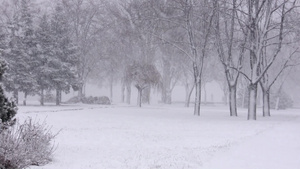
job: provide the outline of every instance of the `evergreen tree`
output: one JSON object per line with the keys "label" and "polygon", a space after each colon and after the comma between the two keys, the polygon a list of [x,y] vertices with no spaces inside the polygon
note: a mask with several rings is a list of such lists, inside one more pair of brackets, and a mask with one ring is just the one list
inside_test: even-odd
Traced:
{"label": "evergreen tree", "polygon": [[9,31],[7,38],[8,38],[7,47],[3,54],[4,57],[7,62],[8,65],[7,70],[7,78],[4,79],[4,85],[6,90],[10,92],[13,92],[13,96],[15,100],[16,104],[18,104],[18,101],[19,83],[17,82],[21,81],[17,79],[21,77],[21,72],[25,72],[23,70],[23,68],[27,66],[24,65],[25,61],[21,54],[22,53],[21,48],[20,28],[17,14],[15,14],[12,21],[7,22],[8,31]]}
{"label": "evergreen tree", "polygon": [[19,13],[16,13],[12,22],[8,23],[9,33],[10,31],[9,40],[9,44],[7,49],[5,53],[5,57],[8,63],[8,78],[5,79],[5,84],[6,90],[14,92],[14,96],[18,104],[18,92],[21,91],[25,93],[24,105],[26,105],[26,98],[28,94],[35,94],[37,86],[36,75],[36,69],[39,65],[37,61],[37,49],[33,23],[33,13],[31,0],[21,0],[20,5],[20,9]]}
{"label": "evergreen tree", "polygon": [[51,60],[49,64],[53,70],[56,70],[51,73],[51,84],[55,85],[56,93],[56,104],[59,105],[61,101],[61,91],[69,92],[71,87],[75,85],[77,80],[76,75],[76,66],[79,60],[77,53],[77,49],[73,42],[72,42],[70,34],[70,30],[67,17],[64,10],[62,5],[58,2],[57,4],[51,20],[51,35],[53,40],[52,43],[53,46]]}
{"label": "evergreen tree", "polygon": [[43,15],[43,16],[40,20],[39,26],[36,33],[37,33],[38,45],[38,54],[39,66],[37,69],[37,78],[38,88],[40,92],[41,99],[40,100],[41,105],[44,105],[44,91],[52,89],[54,86],[51,85],[51,81],[50,76],[51,78],[51,73],[55,71],[54,67],[53,66],[51,67],[52,60],[51,62],[51,60],[53,55],[52,51],[53,45],[52,46],[51,28],[48,20],[48,16],[47,15]]}
{"label": "evergreen tree", "polygon": [[[2,85],[0,85],[0,128],[2,125],[2,123],[11,123],[12,120],[15,115],[16,115],[17,111],[16,104],[15,106],[14,102],[8,100],[6,96],[5,98],[4,92],[2,88]],[[3,75],[6,68],[6,63],[1,58],[0,61],[0,81],[2,82]],[[1,132],[1,127],[0,130]]]}
{"label": "evergreen tree", "polygon": [[23,92],[24,92],[25,96],[24,101],[24,105],[26,105],[26,98],[28,94],[34,94],[36,93],[37,85],[36,76],[37,68],[40,66],[37,57],[37,44],[33,24],[33,10],[31,9],[32,5],[31,0],[21,0],[21,22],[22,30],[21,28],[22,42],[22,46],[23,44],[22,50],[24,50],[22,53],[26,60],[24,61],[26,62],[28,67],[26,67],[26,75],[20,85],[19,90]]}

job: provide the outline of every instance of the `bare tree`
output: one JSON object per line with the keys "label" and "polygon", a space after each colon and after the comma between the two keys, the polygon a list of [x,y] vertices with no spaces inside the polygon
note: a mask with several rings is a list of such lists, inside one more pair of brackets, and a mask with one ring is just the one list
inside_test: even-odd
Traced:
{"label": "bare tree", "polygon": [[[249,51],[249,55],[250,71],[246,73],[247,72],[240,72],[249,80],[249,87],[248,85],[249,93],[248,116],[248,120],[256,120],[256,112],[257,90],[258,83],[259,83],[271,66],[277,58],[279,53],[281,50],[284,37],[284,31],[286,24],[286,18],[289,13],[296,7],[296,1],[286,0],[248,0],[245,4],[240,6],[238,17],[240,25],[244,32],[244,36],[249,38],[247,46],[247,50]],[[269,54],[267,59],[263,58],[267,55],[264,55],[263,50],[271,46],[275,49]],[[261,66],[263,61],[265,62],[264,67]]]}
{"label": "bare tree", "polygon": [[[193,76],[195,88],[195,96],[194,115],[200,115],[201,91],[201,83],[203,71],[203,67],[205,59],[208,55],[208,49],[210,45],[211,40],[211,36],[213,24],[213,19],[215,14],[215,10],[213,6],[214,1],[207,0],[201,1],[188,0],[170,1],[161,1],[159,9],[160,9],[160,12],[155,11],[157,15],[155,19],[165,22],[169,24],[168,26],[173,27],[173,29],[170,29],[158,35],[154,32],[153,34],[164,42],[176,48],[188,58],[189,58],[192,63]],[[169,36],[169,31],[173,31],[175,30],[182,33],[184,38],[179,41],[171,36]],[[165,10],[169,8],[171,10]]]}
{"label": "bare tree", "polygon": [[239,72],[242,68],[243,61],[245,50],[245,45],[247,41],[247,36],[248,30],[245,31],[245,36],[241,40],[241,32],[239,32],[237,17],[236,15],[238,8],[237,0],[232,0],[231,2],[225,1],[219,1],[216,6],[217,10],[215,32],[216,44],[219,58],[224,67],[226,79],[229,91],[229,100],[230,116],[237,116],[237,109],[236,96],[238,79],[240,74]]}
{"label": "bare tree", "polygon": [[151,86],[158,86],[161,78],[159,73],[154,65],[144,63],[140,63],[134,62],[134,63],[127,67],[126,72],[125,79],[131,83],[135,83],[134,84],[138,91],[138,100],[137,102],[139,107],[141,107],[142,103],[142,95],[143,91]]}
{"label": "bare tree", "polygon": [[103,14],[103,9],[101,12],[101,6],[97,3],[93,1],[81,0],[62,0],[65,7],[67,11],[69,16],[72,29],[72,34],[75,41],[79,49],[79,57],[80,61],[78,65],[78,72],[77,72],[79,80],[78,89],[79,87],[78,93],[78,97],[82,98],[83,94],[83,89],[85,85],[89,75],[94,68],[97,62],[97,58],[96,60],[93,48],[97,48],[98,42],[97,35],[102,32],[107,30],[107,25],[109,25],[109,21],[101,18],[108,17],[107,15]]}

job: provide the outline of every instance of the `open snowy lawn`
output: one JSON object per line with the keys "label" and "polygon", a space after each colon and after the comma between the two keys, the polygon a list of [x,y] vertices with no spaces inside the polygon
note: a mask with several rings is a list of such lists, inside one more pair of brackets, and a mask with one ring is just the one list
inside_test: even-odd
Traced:
{"label": "open snowy lawn", "polygon": [[62,129],[56,139],[58,147],[54,155],[54,161],[46,166],[36,167],[30,167],[34,169],[158,169],[208,168],[215,169],[281,169],[286,168],[293,169],[300,168],[300,110],[272,111],[272,117],[266,118],[259,116],[257,121],[246,121],[246,110],[239,110],[239,117],[228,117],[228,107],[202,106],[202,112],[201,117],[193,116],[193,109],[176,106],[159,106],[151,107],[147,106],[142,108],[123,106],[98,106],[76,105],[74,106],[62,106],[58,107],[52,106],[41,107],[35,106],[19,107],[18,119],[22,120],[29,116],[37,120],[45,120],[48,124],[53,126],[52,131],[56,132]]}

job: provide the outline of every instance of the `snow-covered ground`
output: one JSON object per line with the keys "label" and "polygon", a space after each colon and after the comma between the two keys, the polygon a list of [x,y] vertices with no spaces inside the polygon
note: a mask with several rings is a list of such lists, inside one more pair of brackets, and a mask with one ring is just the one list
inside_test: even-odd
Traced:
{"label": "snow-covered ground", "polygon": [[300,168],[300,110],[272,111],[272,117],[264,118],[259,115],[257,121],[246,121],[246,110],[239,110],[239,117],[228,117],[228,108],[221,106],[202,106],[201,117],[193,116],[193,108],[185,108],[180,105],[166,106],[167,105],[147,106],[141,108],[123,105],[103,106],[79,105],[65,105],[59,107],[51,106],[40,107],[36,106],[19,107],[18,119],[22,120],[29,116],[37,120],[45,120],[52,128],[53,133],[61,130],[56,139],[58,147],[54,155],[54,161],[44,166],[37,167],[33,166],[32,169],[155,169],[183,169],[187,168],[196,169],[281,169],[285,168],[294,169]]}

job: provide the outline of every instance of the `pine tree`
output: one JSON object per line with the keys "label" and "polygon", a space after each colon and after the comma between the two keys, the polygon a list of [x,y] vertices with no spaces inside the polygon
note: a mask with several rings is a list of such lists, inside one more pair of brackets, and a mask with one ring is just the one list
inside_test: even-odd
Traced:
{"label": "pine tree", "polygon": [[39,66],[37,60],[37,49],[33,23],[33,15],[32,4],[30,0],[21,0],[20,5],[20,11],[14,15],[14,18],[12,22],[8,23],[8,29],[10,33],[9,37],[9,44],[4,56],[8,64],[7,77],[4,82],[6,90],[14,92],[14,96],[16,100],[16,103],[18,103],[18,92],[20,91],[25,93],[24,105],[26,105],[26,98],[28,94],[35,94],[37,86],[36,75],[36,68]]}
{"label": "pine tree", "polygon": [[48,16],[46,15],[42,15],[44,16],[40,19],[40,23],[36,33],[37,37],[38,45],[38,56],[37,58],[39,62],[39,66],[37,69],[37,78],[38,88],[40,92],[41,100],[40,98],[41,105],[44,105],[44,91],[52,89],[55,86],[52,86],[50,76],[51,78],[51,73],[55,71],[54,67],[50,67],[52,62],[51,60],[53,55],[52,52],[53,45],[52,44],[53,40],[52,39],[51,32],[51,28],[48,20]]}
{"label": "pine tree", "polygon": [[[14,122],[13,117],[16,115],[17,111],[16,104],[15,106],[14,102],[8,100],[6,96],[5,97],[4,92],[2,88],[2,85],[0,85],[0,128],[2,125],[2,123],[11,123],[13,120]],[[1,58],[0,61],[0,81],[2,82],[3,75],[6,69],[6,63]],[[1,132],[1,127],[0,130]]]}
{"label": "pine tree", "polygon": [[21,19],[20,17],[21,23],[21,33],[22,37],[21,41],[23,46],[22,51],[23,49],[23,56],[26,60],[25,61],[28,67],[24,68],[26,69],[26,76],[23,76],[23,80],[20,84],[19,90],[24,92],[25,96],[24,101],[24,105],[26,105],[26,98],[28,94],[35,94],[36,92],[37,87],[36,74],[36,68],[40,67],[39,66],[39,63],[37,59],[37,44],[35,35],[35,31],[33,25],[33,13],[31,0],[21,0]]}
{"label": "pine tree", "polygon": [[7,66],[7,71],[6,76],[8,77],[3,80],[6,91],[13,92],[13,96],[15,100],[16,104],[18,104],[18,96],[19,88],[18,77],[20,77],[20,72],[22,72],[23,65],[24,61],[22,57],[21,56],[22,51],[19,49],[21,49],[20,32],[20,27],[18,23],[18,16],[19,15],[15,14],[12,21],[8,22],[7,25],[9,33],[8,32],[7,39],[8,39],[7,46],[6,50],[3,52],[3,56],[7,62],[8,68]]}
{"label": "pine tree", "polygon": [[61,91],[69,92],[72,85],[76,84],[77,79],[76,76],[76,66],[79,60],[78,58],[76,46],[74,44],[71,39],[70,33],[70,29],[68,24],[68,20],[65,14],[65,12],[61,4],[58,2],[52,17],[51,22],[51,35],[53,40],[52,43],[53,47],[52,51],[52,55],[50,65],[55,71],[51,72],[51,83],[55,86],[56,92],[56,104],[59,105],[61,101]]}

